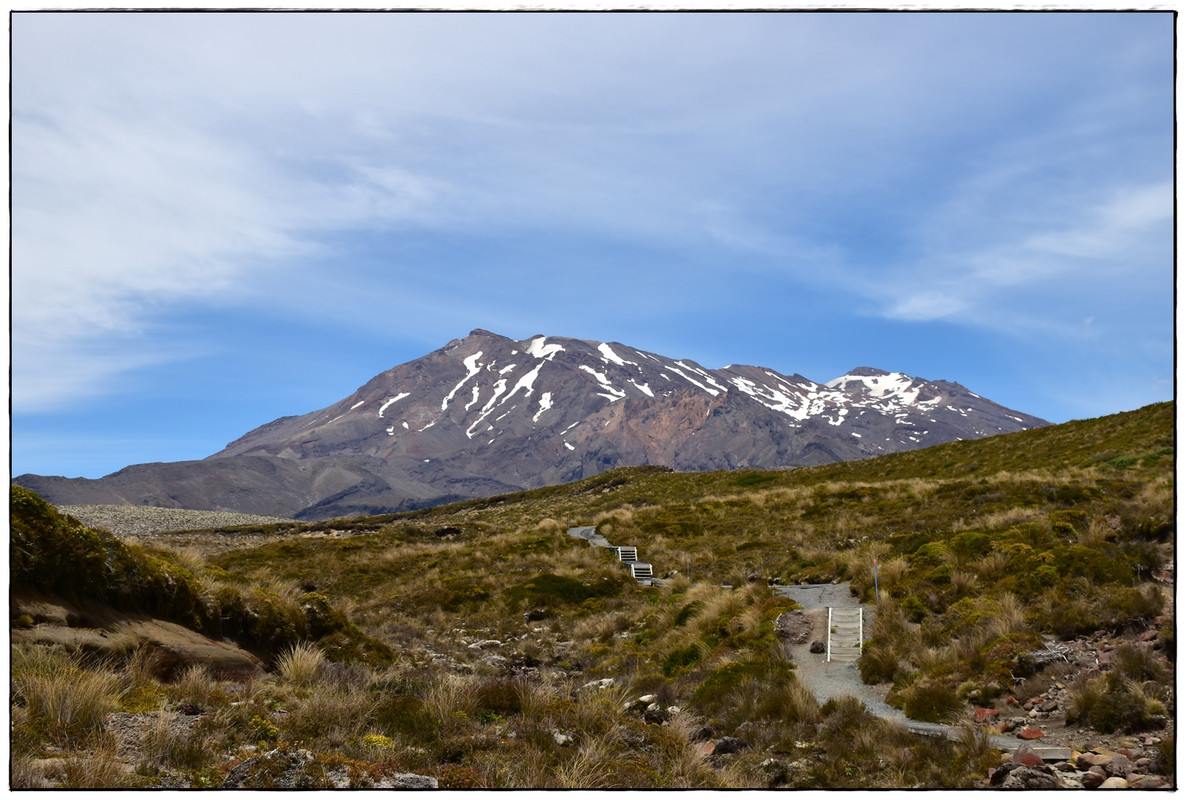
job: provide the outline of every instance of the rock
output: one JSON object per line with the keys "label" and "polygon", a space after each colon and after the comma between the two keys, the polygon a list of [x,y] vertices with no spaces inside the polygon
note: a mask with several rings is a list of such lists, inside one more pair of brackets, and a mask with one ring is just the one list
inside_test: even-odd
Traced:
{"label": "rock", "polygon": [[637,699],[637,703],[647,706],[655,702],[658,696],[654,694],[649,694],[647,695],[641,696]]}
{"label": "rock", "polygon": [[484,649],[501,647],[503,643],[498,640],[489,639],[485,640],[477,641],[468,646],[469,649]]}
{"label": "rock", "polygon": [[590,688],[605,689],[613,686],[617,683],[613,677],[591,681],[583,685],[582,688]]}
{"label": "rock", "polygon": [[1105,789],[1123,789],[1129,787],[1128,781],[1124,778],[1120,777],[1111,777],[1102,782],[1098,788]]}
{"label": "rock", "polygon": [[1027,766],[1019,764],[1008,764],[997,769],[990,778],[990,785],[1003,789],[1049,789],[1066,788],[1066,784],[1062,779],[1053,769],[1046,765],[1036,766]]}
{"label": "rock", "polygon": [[704,742],[716,738],[716,732],[712,727],[704,726],[693,732],[690,738],[694,742]]}
{"label": "rock", "polygon": [[984,723],[998,716],[999,712],[994,709],[988,708],[978,708],[974,710],[976,723]]}
{"label": "rock", "polygon": [[313,788],[307,774],[307,766],[315,759],[307,749],[285,750],[278,748],[266,753],[262,756],[247,759],[229,771],[222,784],[222,788]]}
{"label": "rock", "polygon": [[1135,765],[1126,755],[1118,754],[1103,766],[1109,776],[1126,778],[1134,771]]}
{"label": "rock", "polygon": [[1021,744],[1014,752],[1011,758],[1012,763],[1025,766],[1036,767],[1042,766],[1044,762],[1043,758],[1028,744]]}
{"label": "rock", "polygon": [[574,742],[574,738],[571,734],[563,733],[559,731],[553,731],[552,737],[557,746],[564,747],[572,746]]}
{"label": "rock", "polygon": [[1016,733],[1016,737],[1027,740],[1034,740],[1042,738],[1045,736],[1044,731],[1028,726]]}
{"label": "rock", "polygon": [[1097,788],[1108,778],[1102,767],[1092,767],[1091,769],[1080,774],[1079,779],[1085,788]]}
{"label": "rock", "polygon": [[408,773],[397,773],[399,774],[382,778],[375,783],[373,788],[378,789],[438,789],[438,779],[431,776]]}
{"label": "rock", "polygon": [[748,749],[752,746],[749,742],[735,737],[724,737],[717,742],[713,750],[712,755],[722,755],[738,753]]}
{"label": "rock", "polygon": [[1164,788],[1169,785],[1166,779],[1157,775],[1133,775],[1128,780],[1128,787],[1142,789],[1155,789]]}
{"label": "rock", "polygon": [[1112,753],[1102,754],[1091,752],[1080,754],[1076,760],[1076,765],[1079,770],[1085,771],[1095,766],[1102,767],[1117,755]]}
{"label": "rock", "polygon": [[659,708],[647,710],[643,715],[643,720],[649,724],[661,725],[666,723],[671,719],[671,714],[666,710]]}
{"label": "rock", "polygon": [[811,642],[809,650],[811,654],[822,654],[826,652],[826,646],[825,642],[818,640]]}
{"label": "rock", "polygon": [[257,789],[285,788],[289,789],[366,788],[411,789],[437,789],[439,783],[434,777],[409,773],[398,773],[376,777],[365,774],[352,778],[350,773],[342,768],[325,771],[309,750],[276,748],[258,757],[249,758],[232,769],[222,783],[222,788]]}

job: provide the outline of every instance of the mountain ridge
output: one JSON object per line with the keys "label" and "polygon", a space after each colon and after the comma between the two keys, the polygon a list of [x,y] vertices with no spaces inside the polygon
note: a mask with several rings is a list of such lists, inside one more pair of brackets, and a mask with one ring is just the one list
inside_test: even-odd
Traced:
{"label": "mountain ridge", "polygon": [[303,415],[281,417],[247,432],[220,451],[198,461],[132,466],[95,480],[23,475],[14,480],[61,504],[126,503],[247,512],[309,519],[403,510],[575,480],[618,466],[653,464],[684,471],[805,466],[857,459],[965,438],[975,438],[1045,425],[1045,420],[1002,407],[953,382],[924,379],[864,366],[824,383],[762,367],[736,364],[712,371],[689,359],[674,359],[618,343],[539,335],[519,341],[477,328],[469,336],[379,374],[336,403]]}

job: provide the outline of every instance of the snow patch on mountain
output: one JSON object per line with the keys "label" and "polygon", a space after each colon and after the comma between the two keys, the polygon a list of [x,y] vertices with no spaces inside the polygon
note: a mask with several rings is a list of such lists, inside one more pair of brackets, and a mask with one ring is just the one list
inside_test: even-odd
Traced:
{"label": "snow patch on mountain", "polygon": [[403,392],[385,401],[381,406],[378,413],[378,418],[383,418],[384,412],[389,406],[396,402],[409,396],[411,393]]}
{"label": "snow patch on mountain", "polygon": [[546,337],[538,337],[530,342],[525,350],[528,354],[541,359],[545,358],[550,359],[560,352],[564,352],[565,348],[561,345],[557,344],[546,344]]}
{"label": "snow patch on mountain", "polygon": [[626,366],[628,365],[637,366],[637,362],[629,361],[622,358],[616,354],[608,343],[602,343],[598,345],[598,350],[607,362],[611,362],[620,366]]}
{"label": "snow patch on mountain", "polygon": [[460,382],[459,381],[442,401],[441,408],[442,411],[446,410],[450,402],[461,387],[481,371],[481,367],[478,363],[483,354],[483,351],[479,351],[474,354],[462,360],[467,369],[467,374]]}

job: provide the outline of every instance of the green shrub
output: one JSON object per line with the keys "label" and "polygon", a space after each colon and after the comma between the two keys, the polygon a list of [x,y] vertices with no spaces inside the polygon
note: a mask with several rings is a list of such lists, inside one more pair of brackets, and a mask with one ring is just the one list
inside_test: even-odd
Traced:
{"label": "green shrub", "polygon": [[700,601],[692,601],[681,608],[676,615],[673,622],[674,627],[681,627],[698,614],[704,606]]}
{"label": "green shrub", "polygon": [[963,704],[956,692],[945,684],[924,678],[901,693],[904,712],[909,718],[929,722],[947,722],[954,718],[962,708]]}
{"label": "green shrub", "polygon": [[899,656],[892,647],[887,644],[871,642],[865,642],[859,664],[859,669],[862,681],[867,684],[874,684],[894,681],[900,671],[901,663]]}
{"label": "green shrub", "polygon": [[507,596],[515,601],[544,607],[566,604],[579,604],[589,599],[614,596],[622,591],[623,583],[607,576],[597,577],[590,581],[583,581],[550,573],[543,573],[531,579],[516,585],[507,592]]}
{"label": "green shrub", "polygon": [[665,660],[662,667],[662,674],[670,678],[682,670],[693,666],[700,662],[702,655],[700,648],[695,644],[672,651]]}
{"label": "green shrub", "polygon": [[1164,727],[1168,710],[1158,699],[1148,697],[1140,685],[1115,672],[1086,680],[1072,690],[1070,707],[1067,712],[1068,723],[1086,724],[1098,731],[1105,733],[1123,732],[1130,733]]}

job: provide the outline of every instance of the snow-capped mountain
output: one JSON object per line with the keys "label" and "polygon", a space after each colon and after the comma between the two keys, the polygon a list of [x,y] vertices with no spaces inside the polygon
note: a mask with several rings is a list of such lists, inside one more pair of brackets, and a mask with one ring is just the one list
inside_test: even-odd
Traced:
{"label": "snow-capped mountain", "polygon": [[759,367],[731,366],[715,370],[619,344],[540,336],[518,342],[480,329],[465,338],[379,375],[338,403],[306,415],[279,419],[250,432],[204,461],[132,466],[97,481],[23,476],[16,480],[58,503],[116,502],[235,510],[313,518],[395,510],[570,481],[622,465],[658,464],[686,470],[815,465],[912,449],[964,438],[977,438],[1047,424],[1038,418],[1006,409],[955,384],[860,367],[825,384]]}

